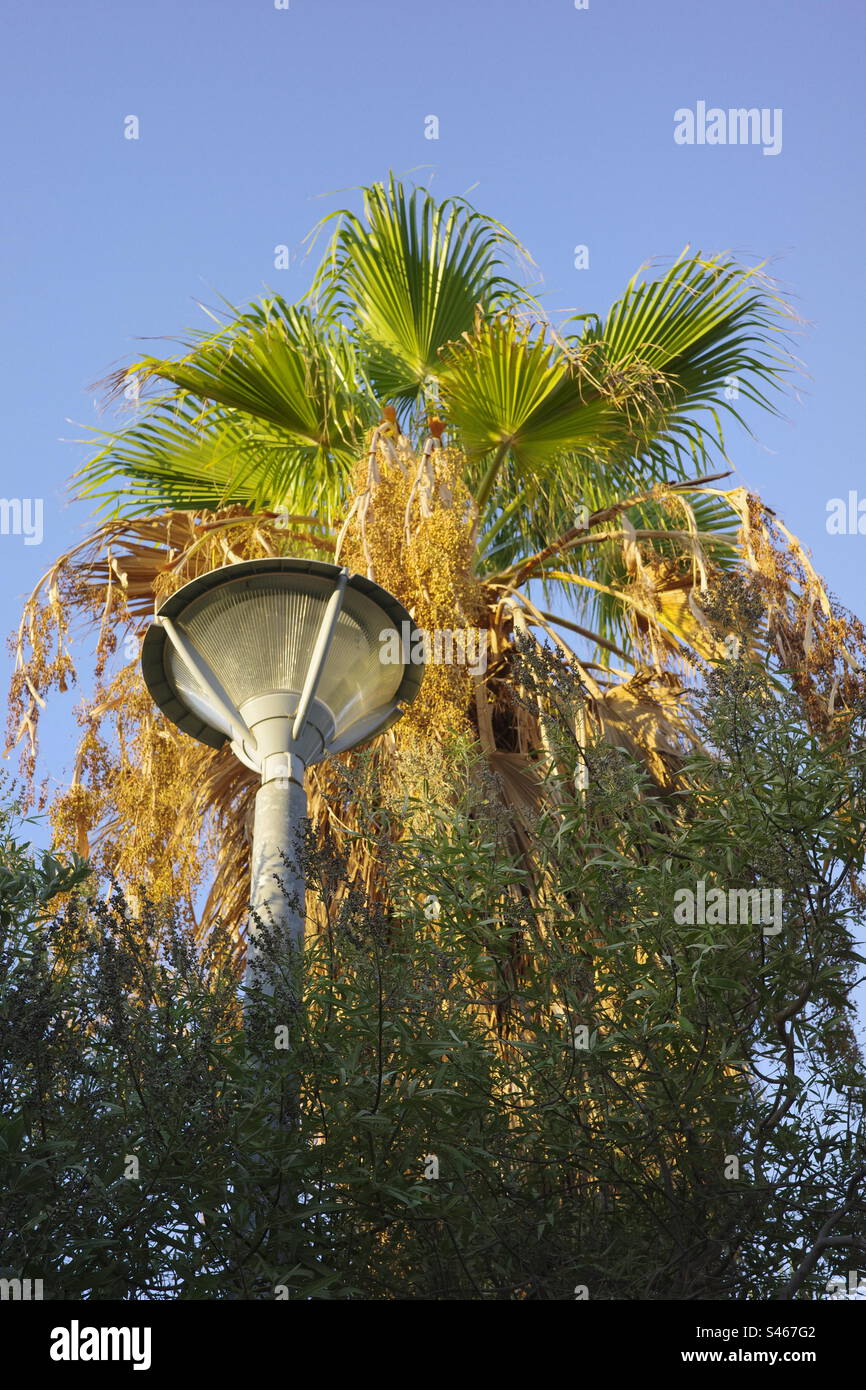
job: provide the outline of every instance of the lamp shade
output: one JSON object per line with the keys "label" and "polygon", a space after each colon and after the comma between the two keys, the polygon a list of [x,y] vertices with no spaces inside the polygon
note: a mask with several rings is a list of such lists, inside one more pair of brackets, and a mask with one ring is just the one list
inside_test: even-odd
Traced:
{"label": "lamp shade", "polygon": [[[406,609],[384,589],[360,575],[349,576],[338,566],[317,561],[282,557],[245,562],[214,570],[185,585],[163,604],[143,643],[142,668],[147,687],[166,716],[191,736],[216,748],[231,740],[235,753],[250,766],[260,768],[264,757],[279,751],[296,753],[306,765],[352,747],[387,728],[418,693],[424,665],[410,661],[415,625]],[[394,633],[400,640],[400,660],[386,659],[395,650]]]}

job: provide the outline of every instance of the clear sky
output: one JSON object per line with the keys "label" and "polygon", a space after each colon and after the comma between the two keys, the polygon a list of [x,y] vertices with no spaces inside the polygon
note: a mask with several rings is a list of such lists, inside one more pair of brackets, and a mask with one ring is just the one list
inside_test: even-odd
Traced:
{"label": "clear sky", "polygon": [[[269,286],[292,298],[306,290],[311,264],[302,260],[302,239],[321,215],[352,198],[351,189],[395,171],[422,179],[443,195],[461,193],[512,228],[538,263],[549,310],[604,310],[644,260],[671,258],[685,246],[768,260],[807,323],[797,349],[807,371],[782,420],[753,416],[760,442],[732,433],[728,447],[744,482],[756,486],[809,547],[835,593],[866,616],[861,582],[866,536],[827,534],[827,502],[856,489],[866,499],[860,420],[863,368],[866,13],[860,0],[731,0],[723,6],[684,0],[592,0],[581,10],[568,0],[286,0],[118,0],[4,0],[0,92],[2,156],[3,497],[44,498],[43,543],[0,535],[0,625],[11,630],[23,596],[56,554],[83,535],[88,508],[68,503],[65,483],[84,452],[70,442],[100,420],[89,385],[141,348],[136,339],[166,336],[205,322],[195,301],[245,303]],[[677,144],[675,111],[720,106],[782,112],[773,155],[758,145]],[[59,782],[70,765],[71,739],[60,722],[47,737],[49,776]],[[275,246],[293,250],[289,269],[274,268]],[[589,268],[575,269],[576,245],[589,248]],[[138,140],[124,138],[130,115],[138,118]]]}

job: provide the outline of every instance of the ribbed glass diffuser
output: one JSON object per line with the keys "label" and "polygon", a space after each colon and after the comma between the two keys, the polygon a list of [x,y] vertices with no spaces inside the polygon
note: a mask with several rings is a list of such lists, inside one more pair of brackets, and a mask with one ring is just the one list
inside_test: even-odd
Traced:
{"label": "ribbed glass diffuser", "polygon": [[[242,714],[249,703],[274,694],[301,696],[325,613],[341,570],[321,562],[278,559],[242,563],[211,572],[181,589],[159,611],[208,666],[230,701]],[[357,575],[349,578],[314,698],[330,715],[334,728],[324,752],[339,751],[387,726],[399,707],[415,697],[424,667],[383,660],[384,634],[414,632],[414,624],[402,605],[373,583]],[[193,736],[217,746],[231,733],[208,699],[197,676],[178,649],[155,625],[144,642],[143,667],[148,687],[166,714]]]}

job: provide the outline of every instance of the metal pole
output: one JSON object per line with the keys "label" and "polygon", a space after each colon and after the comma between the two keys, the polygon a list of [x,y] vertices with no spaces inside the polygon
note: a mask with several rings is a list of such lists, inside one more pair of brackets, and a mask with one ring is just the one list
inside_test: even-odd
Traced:
{"label": "metal pole", "polygon": [[[302,951],[304,939],[304,913],[305,879],[297,858],[298,834],[308,811],[304,785],[294,777],[276,776],[262,785],[256,794],[251,865],[251,906],[267,928],[272,922],[280,940],[290,949]],[[248,928],[247,961],[244,984],[247,989],[253,983],[252,964],[260,955],[259,929],[251,912]],[[286,894],[300,905],[300,910],[287,900]],[[272,994],[272,989],[264,984],[265,991]]]}
{"label": "metal pole", "polygon": [[[244,993],[254,986],[270,996],[274,993],[272,978],[255,979],[252,966],[261,956],[261,929],[256,921],[256,913],[266,931],[275,930],[279,947],[279,960],[291,961],[292,955],[303,951],[305,916],[305,879],[298,857],[298,836],[307,812],[307,800],[303,784],[304,768],[299,759],[274,755],[263,760],[266,779],[256,793],[251,861],[251,914],[249,918]],[[258,1248],[276,1217],[269,1200],[261,1208],[257,1208],[241,1223],[242,1239],[250,1252]],[[296,1073],[289,1080],[286,1122],[290,1129],[297,1127],[299,1116],[299,1079]],[[281,1184],[280,1209],[291,1218],[297,1209],[298,1196],[291,1184]],[[263,1189],[264,1196],[269,1198],[268,1189]]]}

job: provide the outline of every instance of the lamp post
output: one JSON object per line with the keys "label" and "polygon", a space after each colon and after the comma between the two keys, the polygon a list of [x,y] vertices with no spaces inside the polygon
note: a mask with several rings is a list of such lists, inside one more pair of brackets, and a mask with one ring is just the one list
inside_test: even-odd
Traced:
{"label": "lamp post", "polygon": [[[208,572],[182,587],[162,605],[142,644],[142,672],[149,691],[164,714],[187,734],[214,748],[228,743],[238,760],[262,777],[256,797],[251,864],[251,913],[247,943],[246,989],[260,946],[255,918],[273,922],[282,940],[301,950],[303,945],[305,888],[302,869],[293,858],[297,832],[306,814],[305,771],[308,766],[372,738],[397,721],[420,687],[424,666],[408,656],[420,648],[409,612],[391,595],[370,580],[329,563],[286,557],[243,562]],[[393,633],[402,637],[398,662],[382,659],[396,649]]]}

